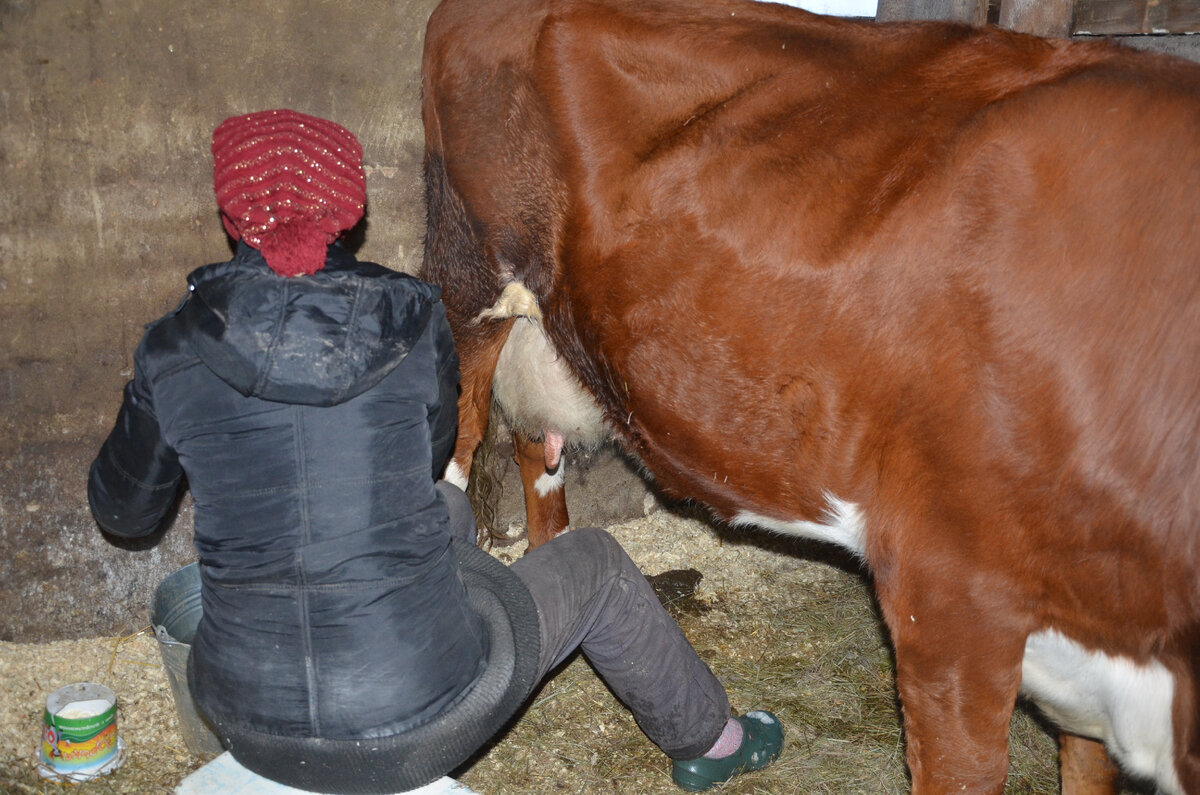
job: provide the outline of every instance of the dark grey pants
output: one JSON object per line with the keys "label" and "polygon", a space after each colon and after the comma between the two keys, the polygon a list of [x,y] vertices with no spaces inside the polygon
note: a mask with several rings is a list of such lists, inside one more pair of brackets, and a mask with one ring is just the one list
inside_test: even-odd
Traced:
{"label": "dark grey pants", "polygon": [[[582,529],[563,534],[514,562],[510,568],[527,586],[538,609],[541,634],[539,681],[578,647],[620,700],[630,709],[641,728],[667,755],[678,760],[699,757],[716,742],[731,712],[725,690],[660,603],[647,580],[613,537],[602,530]],[[474,543],[475,526],[465,494],[447,484],[438,484],[449,504],[454,532]]]}

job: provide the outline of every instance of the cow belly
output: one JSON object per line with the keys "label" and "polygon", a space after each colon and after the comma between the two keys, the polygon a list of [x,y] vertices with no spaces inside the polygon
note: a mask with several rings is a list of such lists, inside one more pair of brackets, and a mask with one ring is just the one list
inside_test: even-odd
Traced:
{"label": "cow belly", "polygon": [[592,446],[602,443],[610,435],[599,406],[583,389],[545,335],[540,323],[527,317],[519,317],[515,321],[500,354],[493,379],[493,396],[510,428],[534,439],[549,431],[557,434],[570,443]]}
{"label": "cow belly", "polygon": [[1131,773],[1154,780],[1163,792],[1182,795],[1183,789],[1174,768],[1171,706],[1174,689],[1173,677],[1160,662],[1153,661],[1145,665],[1138,665],[1129,660],[1090,651],[1051,629],[1030,635],[1026,643],[1022,672],[1022,693],[1034,701],[1044,713],[1066,731],[1103,741],[1113,756]]}
{"label": "cow belly", "polygon": [[865,559],[865,522],[859,507],[855,504],[842,500],[831,494],[826,494],[825,521],[817,522],[800,519],[778,519],[764,516],[748,511],[740,511],[732,517],[731,523],[736,526],[755,526],[782,534],[823,541],[837,545]]}

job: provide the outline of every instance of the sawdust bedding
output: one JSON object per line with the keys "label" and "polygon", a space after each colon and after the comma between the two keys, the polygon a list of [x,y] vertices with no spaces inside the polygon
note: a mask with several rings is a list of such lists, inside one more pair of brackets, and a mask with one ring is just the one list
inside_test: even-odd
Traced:
{"label": "sawdust bedding", "polygon": [[[728,688],[735,709],[774,708],[788,727],[789,744],[781,761],[765,772],[741,778],[723,791],[786,793],[902,792],[907,789],[891,659],[864,582],[845,566],[819,562],[758,538],[751,541],[660,509],[610,529],[648,575],[687,568],[701,574],[694,591],[673,607],[683,629]],[[155,638],[148,627],[132,636],[34,644],[0,644],[0,792],[55,792],[58,787],[39,778],[35,770],[43,706],[50,691],[74,681],[94,681],[108,685],[118,694],[120,735],[127,747],[126,761],[117,772],[83,785],[84,792],[165,793],[205,761],[189,754],[183,740]],[[670,784],[668,764],[579,656],[539,690],[512,726],[457,776],[483,795],[523,792],[680,792]],[[1032,723],[1014,731],[1014,772],[1007,792],[1055,792],[1053,742]],[[523,552],[522,544],[492,551],[508,563]]]}

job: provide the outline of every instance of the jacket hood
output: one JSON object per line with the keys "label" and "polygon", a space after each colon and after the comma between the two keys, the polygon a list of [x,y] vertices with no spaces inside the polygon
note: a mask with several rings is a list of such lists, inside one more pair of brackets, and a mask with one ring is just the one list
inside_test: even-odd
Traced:
{"label": "jacket hood", "polygon": [[325,268],[308,276],[286,278],[271,272],[259,251],[241,242],[232,261],[201,267],[188,275],[190,294],[180,312],[190,340],[199,357],[218,377],[245,395],[280,402],[325,406],[341,403],[373,387],[403,361],[427,325],[441,290],[413,277],[369,262],[359,262],[336,243],[328,248]]}

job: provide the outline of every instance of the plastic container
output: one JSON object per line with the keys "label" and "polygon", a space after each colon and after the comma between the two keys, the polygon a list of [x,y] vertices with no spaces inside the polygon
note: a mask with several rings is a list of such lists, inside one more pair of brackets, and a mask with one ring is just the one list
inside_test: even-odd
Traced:
{"label": "plastic container", "polygon": [[197,711],[190,693],[187,678],[187,663],[192,641],[203,613],[198,563],[192,563],[176,571],[164,579],[155,592],[150,616],[169,681],[184,741],[190,753],[197,756],[215,756],[224,751],[221,743],[206,720]]}
{"label": "plastic container", "polygon": [[98,683],[80,682],[58,688],[47,699],[44,715],[43,735],[39,757],[38,773],[43,778],[66,783],[80,783],[116,770],[124,760],[124,745],[117,735],[116,695],[110,688]]}

